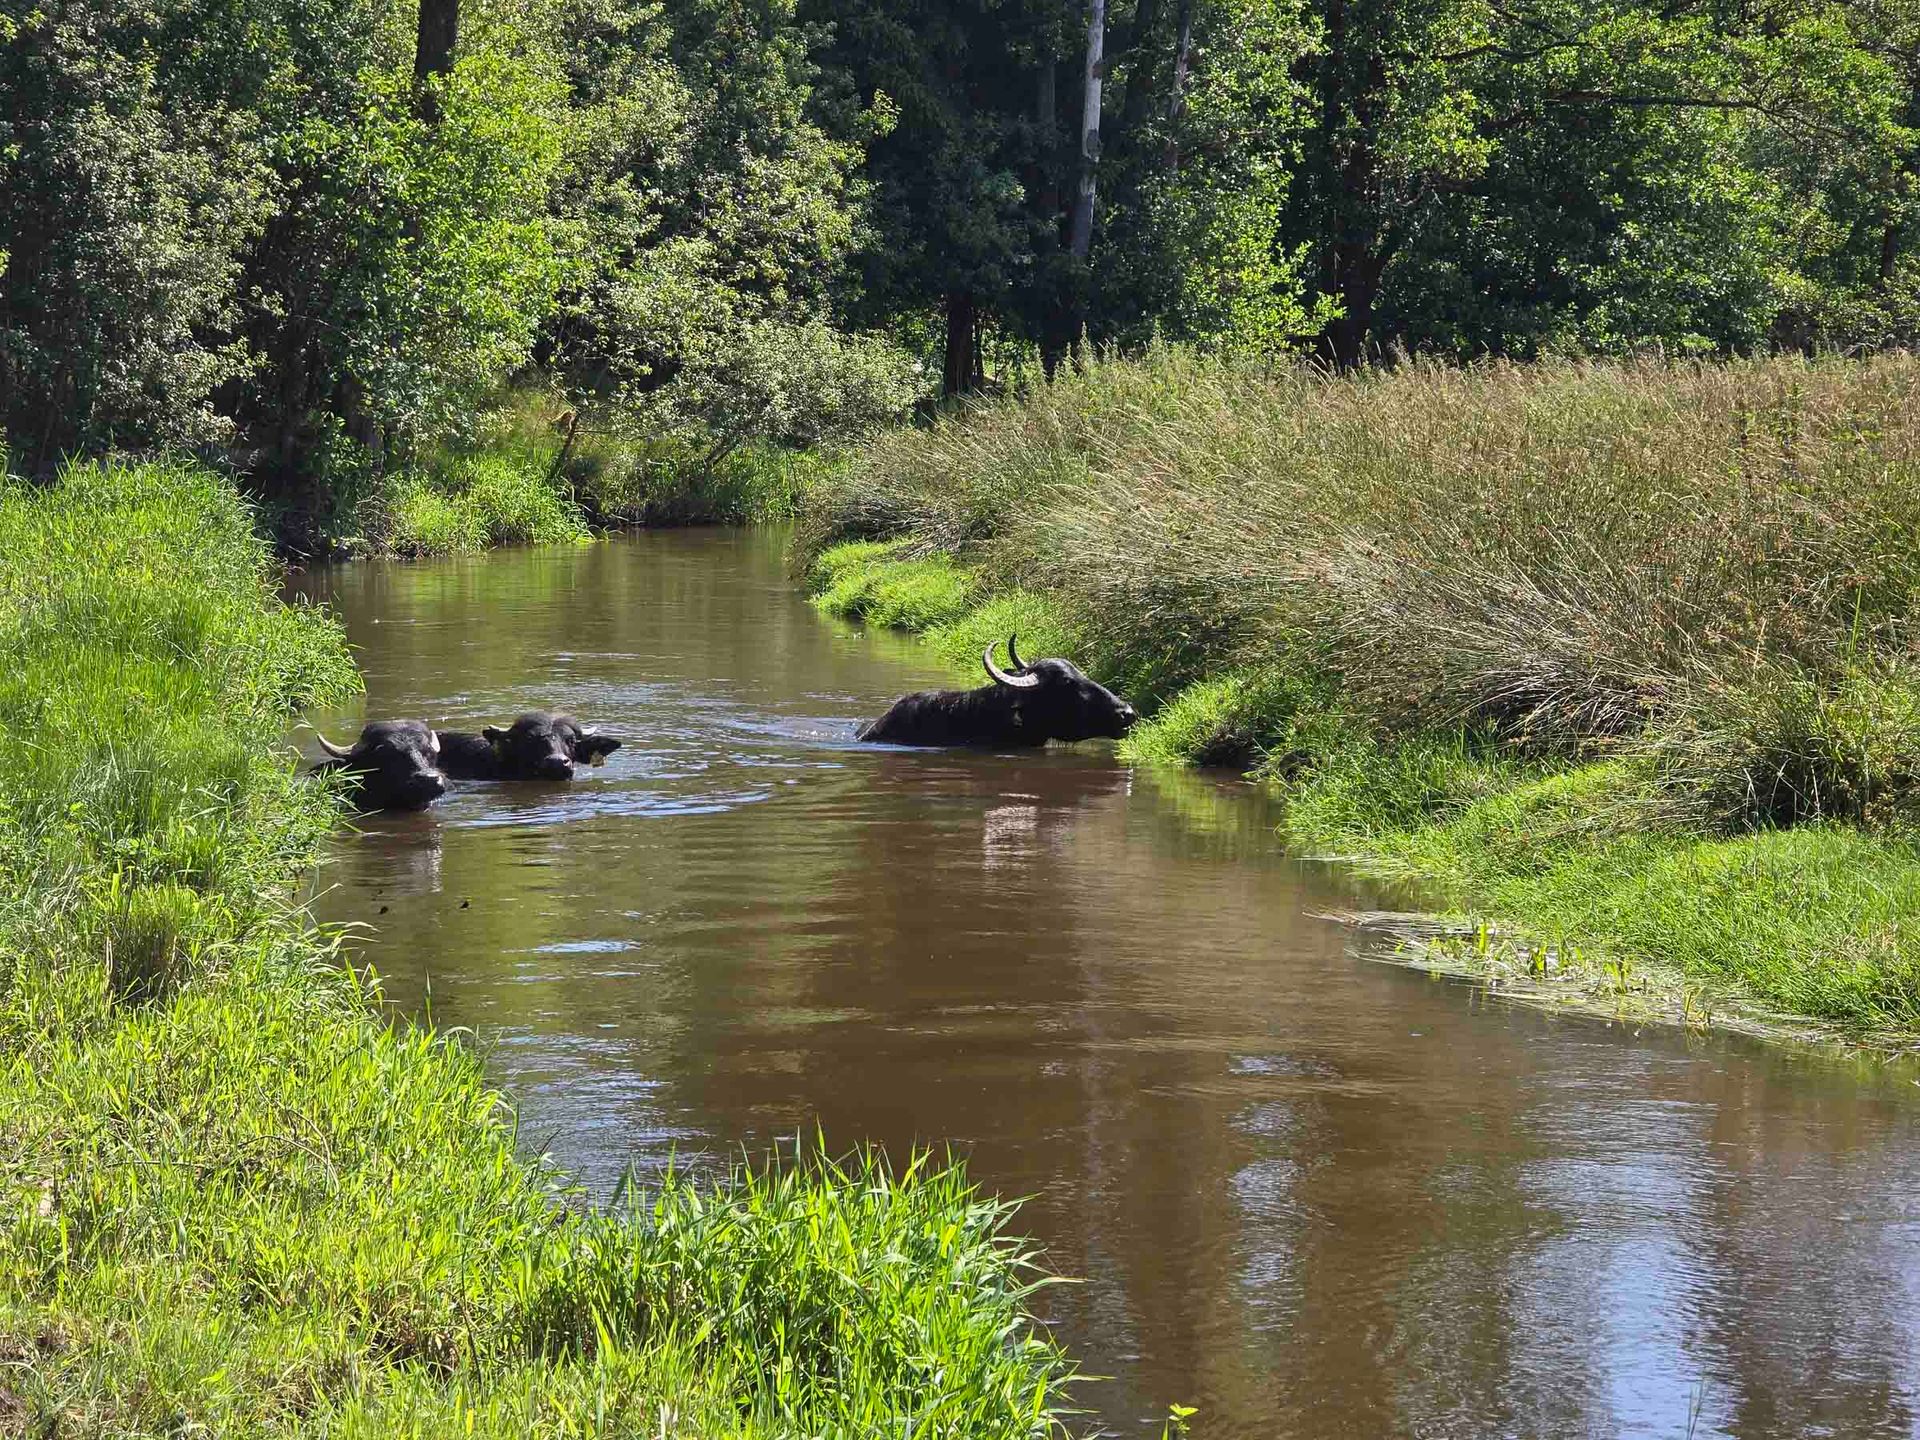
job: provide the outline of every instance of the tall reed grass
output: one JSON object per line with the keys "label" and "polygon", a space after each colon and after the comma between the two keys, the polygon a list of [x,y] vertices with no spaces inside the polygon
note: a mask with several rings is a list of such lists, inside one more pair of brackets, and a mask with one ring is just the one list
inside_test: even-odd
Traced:
{"label": "tall reed grass", "polygon": [[[1920,798],[1920,359],[1492,364],[1461,370],[1418,362],[1353,376],[1163,350],[1142,360],[1097,362],[1012,402],[989,403],[877,439],[813,494],[799,521],[797,551],[830,603],[883,593],[902,615],[930,594],[970,596],[936,622],[951,629],[996,595],[1029,596],[1092,671],[1146,703],[1178,702],[1131,743],[1134,754],[1257,764],[1300,794],[1296,836],[1352,853],[1381,832],[1459,814],[1516,777],[1611,761],[1623,778],[1583,820],[1586,830],[1737,839],[1809,823],[1867,827],[1903,841]],[[1908,984],[1883,967],[1869,1002],[1833,994],[1818,1002],[1833,1014],[1908,1016]],[[1907,954],[1903,928],[1885,953]]]}
{"label": "tall reed grass", "polygon": [[[1728,742],[1661,748],[1678,782],[1702,796],[1746,789],[1725,767],[1752,770],[1754,792],[1771,794],[1806,723],[1786,697],[1841,688],[1861,695],[1909,686],[1920,556],[1920,361],[1898,356],[1867,362],[1766,361],[1727,365],[1493,365],[1464,371],[1417,363],[1354,378],[1168,353],[1142,363],[1099,363],[1014,405],[985,406],[927,430],[897,432],[870,447],[807,508],[800,537],[806,556],[844,539],[894,539],[913,557],[937,553],[1054,600],[1103,672],[1162,695],[1225,668],[1271,665],[1329,675],[1355,712],[1382,730],[1486,726],[1506,744],[1569,754],[1605,752],[1671,722]],[[1884,750],[1901,708],[1870,704],[1823,711],[1826,729]],[[1855,803],[1811,774],[1781,805],[1815,815]],[[1814,772],[1849,767],[1848,740],[1808,749]]]}
{"label": "tall reed grass", "polygon": [[918,1162],[899,1173],[871,1154],[837,1166],[812,1149],[778,1165],[632,1191],[611,1210],[588,1209],[546,1166],[518,1154],[512,1115],[459,1044],[379,1017],[377,983],[346,967],[290,903],[291,887],[336,814],[327,790],[297,777],[279,737],[292,708],[356,684],[338,627],[314,611],[281,605],[246,510],[226,484],[189,468],[102,465],[68,470],[52,488],[0,487],[0,1434],[466,1436],[930,1434],[1036,1437],[1061,1431],[1071,1365],[1026,1314],[1039,1272],[1006,1230],[1007,1209],[974,1192],[956,1166]]}

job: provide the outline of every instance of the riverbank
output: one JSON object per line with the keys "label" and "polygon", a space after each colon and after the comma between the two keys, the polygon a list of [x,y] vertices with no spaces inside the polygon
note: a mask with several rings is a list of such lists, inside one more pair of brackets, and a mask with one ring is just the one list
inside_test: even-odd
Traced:
{"label": "riverbank", "polygon": [[929,1424],[948,1433],[1033,1436],[1057,1431],[1070,1365],[1024,1314],[1038,1272],[1005,1230],[1008,1209],[973,1192],[957,1168],[801,1159],[711,1184],[676,1179],[609,1212],[582,1208],[554,1173],[517,1155],[512,1114],[460,1043],[382,1020],[375,979],[340,966],[330,940],[291,906],[293,886],[337,816],[331,795],[297,776],[279,738],[291,712],[356,685],[339,629],[314,611],[280,605],[251,517],[228,485],[188,468],[84,466],[45,489],[0,488],[0,983],[0,1432],[441,1435],[860,1433]]}
{"label": "riverbank", "polygon": [[1920,591],[1920,361],[1404,369],[1348,379],[1168,354],[1098,366],[1028,396],[876,441],[806,505],[796,554],[823,609],[919,632],[975,674],[985,641],[1018,630],[1025,653],[1067,653],[1151,711],[1124,749],[1135,761],[1233,765],[1286,794],[1285,843],[1385,874],[1419,878],[1461,922],[1453,939],[1421,939],[1411,958],[1560,991],[1693,1024],[1728,1023],[1902,1047],[1920,1020],[1920,691],[1911,662],[1911,598]]}
{"label": "riverbank", "polygon": [[482,551],[506,545],[588,543],[596,534],[630,528],[710,524],[765,524],[791,520],[806,481],[828,462],[815,454],[759,442],[702,453],[663,438],[650,443],[617,433],[602,419],[582,415],[542,389],[507,390],[475,414],[472,434],[462,442],[445,445],[410,468],[376,478],[335,476],[328,487],[364,497],[327,523],[335,553],[418,557]]}

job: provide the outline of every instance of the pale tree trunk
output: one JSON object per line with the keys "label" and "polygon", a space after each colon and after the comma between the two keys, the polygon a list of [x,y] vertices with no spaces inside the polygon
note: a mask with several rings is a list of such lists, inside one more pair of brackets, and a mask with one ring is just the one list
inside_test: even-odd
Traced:
{"label": "pale tree trunk", "polygon": [[1096,174],[1101,142],[1101,100],[1106,12],[1106,0],[1091,0],[1086,55],[1078,180],[1069,229],[1069,250],[1075,259],[1084,261],[1089,254],[1095,210]]}

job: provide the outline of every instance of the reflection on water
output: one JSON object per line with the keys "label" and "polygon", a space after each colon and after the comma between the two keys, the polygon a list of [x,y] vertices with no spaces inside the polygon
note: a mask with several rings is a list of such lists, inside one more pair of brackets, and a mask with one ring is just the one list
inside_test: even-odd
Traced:
{"label": "reflection on water", "polygon": [[[399,1004],[477,1030],[531,1137],[603,1192],[629,1162],[655,1172],[671,1153],[722,1156],[822,1122],[832,1143],[955,1144],[991,1190],[1032,1196],[1022,1220],[1080,1285],[1051,1292],[1051,1316],[1101,1383],[1084,1396],[1113,1431],[1156,1436],[1169,1401],[1196,1405],[1201,1436],[1913,1435],[1920,1424],[1920,1150],[1909,1074],[1859,1074],[1813,1058],[1488,1006],[1469,989],[1364,961],[1314,910],[1369,901],[1338,875],[1275,853],[1266,804],[1243,786],[1123,770],[1099,745],[1015,757],[861,748],[850,734],[897,692],[940,679],[912,643],[830,624],[794,597],[772,534],[681,533],[565,550],[311,574],[298,583],[344,615],[368,679],[367,713],[476,726],[534,706],[564,707],[625,737],[626,747],[567,787],[461,785],[429,814],[377,819],[338,843],[316,909],[375,927],[371,953]],[[347,731],[360,712],[315,717]]]}

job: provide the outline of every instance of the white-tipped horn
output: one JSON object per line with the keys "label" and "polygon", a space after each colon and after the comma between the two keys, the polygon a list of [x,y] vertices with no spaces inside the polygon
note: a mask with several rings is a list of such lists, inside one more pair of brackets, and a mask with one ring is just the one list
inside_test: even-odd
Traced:
{"label": "white-tipped horn", "polygon": [[328,740],[325,736],[316,730],[314,733],[319,744],[324,751],[335,758],[343,759],[350,758],[352,753],[350,749],[341,747]]}
{"label": "white-tipped horn", "polygon": [[1020,689],[1037,688],[1041,683],[1041,677],[1037,675],[1014,675],[1001,670],[995,662],[994,655],[998,642],[994,641],[988,645],[983,653],[983,661],[987,672],[996,683],[1007,687]]}

